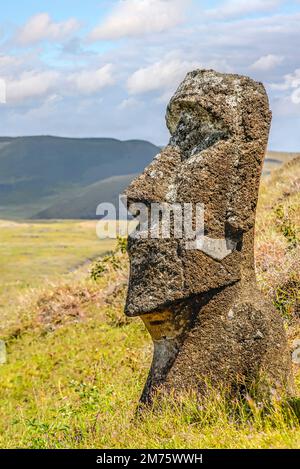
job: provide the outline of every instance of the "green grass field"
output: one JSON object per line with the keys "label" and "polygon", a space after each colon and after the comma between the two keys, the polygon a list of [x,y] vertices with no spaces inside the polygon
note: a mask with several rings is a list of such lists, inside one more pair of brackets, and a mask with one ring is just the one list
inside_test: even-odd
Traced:
{"label": "green grass field", "polygon": [[[139,319],[127,320],[122,311],[129,265],[126,256],[119,251],[96,264],[97,271],[102,273],[96,282],[89,277],[88,266],[75,270],[86,259],[105,252],[113,247],[111,243],[96,240],[93,222],[67,222],[28,224],[3,223],[1,229],[1,289],[2,314],[1,337],[7,343],[8,361],[0,367],[0,448],[218,448],[300,448],[300,433],[299,412],[293,410],[299,401],[295,399],[291,408],[285,400],[276,400],[267,408],[249,398],[246,403],[230,402],[215,391],[207,401],[200,403],[190,397],[176,402],[170,397],[159,409],[146,411],[142,417],[135,417],[135,409],[150,365],[152,352],[151,340]],[[285,167],[264,180],[261,188],[257,220],[256,247],[256,262],[259,284],[264,294],[271,299],[284,318],[290,343],[300,337],[299,310],[300,263],[299,242],[300,197],[299,193],[300,165],[300,161]],[[300,390],[300,368],[295,364],[296,395]]]}
{"label": "green grass field", "polygon": [[0,269],[0,301],[1,327],[5,326],[6,319],[10,321],[15,314],[17,305],[21,295],[25,294],[33,288],[57,281],[64,275],[72,272],[84,263],[108,252],[114,248],[115,242],[111,240],[99,240],[96,235],[96,221],[15,222],[0,220],[0,256],[1,260]]}

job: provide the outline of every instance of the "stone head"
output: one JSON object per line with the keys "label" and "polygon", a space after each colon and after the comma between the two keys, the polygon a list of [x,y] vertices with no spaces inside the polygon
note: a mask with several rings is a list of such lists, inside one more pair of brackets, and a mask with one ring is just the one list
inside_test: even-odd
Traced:
{"label": "stone head", "polygon": [[253,244],[255,213],[262,164],[267,144],[271,115],[265,90],[262,84],[243,76],[217,73],[211,70],[196,70],[187,74],[167,106],[166,123],[171,135],[169,143],[144,171],[130,185],[125,192],[129,205],[143,202],[150,210],[151,204],[174,204],[181,206],[202,204],[204,211],[204,227],[200,244],[195,240],[187,240],[184,232],[181,238],[174,237],[174,230],[169,238],[139,238],[134,235],[129,237],[128,248],[131,268],[128,293],[125,311],[130,316],[139,315],[152,312],[186,299],[237,282],[244,276],[252,277],[254,273],[253,256]]}

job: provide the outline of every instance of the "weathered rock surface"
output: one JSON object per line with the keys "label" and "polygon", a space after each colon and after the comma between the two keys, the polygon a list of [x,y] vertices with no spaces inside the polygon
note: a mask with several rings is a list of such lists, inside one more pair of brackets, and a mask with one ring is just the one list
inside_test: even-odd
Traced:
{"label": "weathered rock surface", "polygon": [[[166,121],[171,134],[170,142],[145,170],[127,189],[128,204],[143,203],[150,207],[151,203],[190,204],[194,207],[199,203],[204,205],[204,238],[187,239],[184,232],[182,238],[174,237],[174,226],[168,239],[139,238],[134,232],[129,238],[128,249],[131,265],[130,278],[125,313],[130,316],[141,315],[154,341],[154,359],[142,397],[142,402],[148,402],[157,387],[164,389],[203,391],[207,380],[218,386],[225,384],[233,389],[239,386],[251,386],[263,376],[272,388],[289,388],[291,382],[290,361],[282,319],[262,297],[256,286],[253,249],[255,214],[261,170],[267,143],[271,117],[266,93],[263,85],[243,76],[218,73],[214,71],[197,70],[188,74],[170,101],[167,110]],[[150,235],[150,228],[146,227],[146,234]]]}

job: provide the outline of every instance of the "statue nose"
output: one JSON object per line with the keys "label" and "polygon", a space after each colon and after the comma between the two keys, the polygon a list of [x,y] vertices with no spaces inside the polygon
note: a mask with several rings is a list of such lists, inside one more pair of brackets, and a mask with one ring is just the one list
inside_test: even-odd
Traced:
{"label": "statue nose", "polygon": [[161,153],[157,155],[151,164],[147,166],[142,174],[133,180],[125,192],[129,202],[162,202],[167,201],[167,195],[169,186],[171,185],[179,170],[181,163],[181,154],[180,150],[169,145],[163,149]]}

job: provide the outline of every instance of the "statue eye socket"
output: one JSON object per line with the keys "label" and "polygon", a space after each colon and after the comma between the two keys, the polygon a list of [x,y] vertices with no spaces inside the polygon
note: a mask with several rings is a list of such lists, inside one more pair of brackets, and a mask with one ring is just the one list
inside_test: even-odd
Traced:
{"label": "statue eye socket", "polygon": [[229,132],[228,132],[221,130],[215,130],[210,133],[209,133],[205,136],[202,137],[204,138],[200,141],[198,145],[194,146],[191,150],[190,156],[191,156],[204,150],[205,150],[214,145],[219,141],[222,140],[226,140],[230,137]]}
{"label": "statue eye socket", "polygon": [[217,120],[208,119],[206,114],[205,119],[200,119],[199,116],[194,116],[184,113],[178,121],[177,127],[170,140],[170,144],[178,147],[182,150],[184,159],[188,158],[193,155],[202,151],[212,146],[221,140],[227,140],[230,136],[230,132],[221,120],[217,121]]}
{"label": "statue eye socket", "polygon": [[228,128],[221,117],[217,116],[209,109],[204,108],[197,103],[186,102],[180,100],[170,104],[167,111],[167,122],[171,135],[170,144],[181,148],[183,160],[216,144],[218,141],[230,138],[230,132]]}

